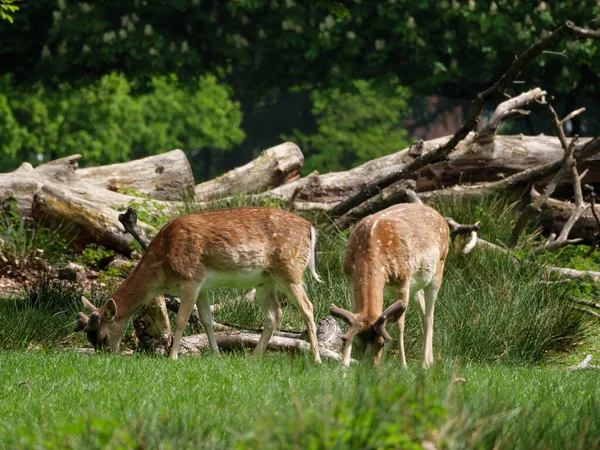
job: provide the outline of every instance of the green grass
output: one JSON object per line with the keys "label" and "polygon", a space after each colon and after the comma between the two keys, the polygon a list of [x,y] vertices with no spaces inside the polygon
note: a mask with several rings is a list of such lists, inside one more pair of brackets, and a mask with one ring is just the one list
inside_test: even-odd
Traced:
{"label": "green grass", "polygon": [[345,371],[337,364],[312,365],[305,358],[277,355],[255,358],[240,354],[215,358],[207,356],[184,358],[178,361],[140,356],[81,355],[70,352],[0,352],[0,446],[6,448],[397,448],[418,448],[423,439],[433,442],[440,448],[579,448],[600,448],[599,383],[595,372],[572,372],[523,366],[499,366],[439,363],[425,374],[414,365],[403,371],[395,362],[387,361],[377,369],[361,366]]}
{"label": "green grass", "polygon": [[[579,362],[587,352],[600,357],[598,332],[587,317],[572,309],[569,299],[579,289],[572,284],[548,284],[541,269],[530,257],[526,263],[478,249],[467,256],[460,256],[458,244],[452,247],[436,307],[434,333],[435,367],[424,373],[418,367],[422,357],[422,332],[414,307],[407,310],[406,346],[410,369],[400,369],[395,341],[387,346],[387,356],[379,368],[359,366],[346,371],[333,362],[314,367],[304,355],[277,354],[254,359],[246,353],[228,354],[216,359],[206,354],[174,362],[158,357],[74,353],[72,347],[89,347],[82,333],[71,332],[82,292],[43,278],[37,286],[16,299],[0,300],[0,448],[420,448],[423,441],[431,441],[439,448],[599,448],[598,379],[596,372],[571,372],[559,367]],[[320,233],[318,271],[325,283],[306,277],[306,290],[313,303],[316,321],[326,316],[332,302],[349,309],[349,284],[340,269],[349,232]],[[442,213],[464,224],[482,220],[481,236],[495,243],[506,242],[517,215],[509,198],[489,197],[471,203],[448,198],[436,206]],[[264,317],[258,305],[247,301],[242,291],[221,288],[212,293],[213,302],[223,306],[214,313],[215,320],[251,329],[261,327]],[[280,296],[284,314],[279,329],[305,330],[299,312]],[[536,239],[534,229],[530,228],[523,241]],[[581,258],[580,251],[573,251],[562,258]],[[196,206],[189,202],[184,207],[191,211]],[[386,295],[386,306],[394,300]]]}

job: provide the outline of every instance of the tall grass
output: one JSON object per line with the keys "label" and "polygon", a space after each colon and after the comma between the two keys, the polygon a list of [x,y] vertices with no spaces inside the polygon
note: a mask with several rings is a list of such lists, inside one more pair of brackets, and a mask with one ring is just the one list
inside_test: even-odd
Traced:
{"label": "tall grass", "polygon": [[81,310],[81,292],[76,290],[70,285],[48,279],[43,277],[30,288],[13,298],[4,299],[0,298],[0,349],[13,350],[34,347],[54,347],[58,344],[65,343],[65,339],[72,334],[77,312]]}

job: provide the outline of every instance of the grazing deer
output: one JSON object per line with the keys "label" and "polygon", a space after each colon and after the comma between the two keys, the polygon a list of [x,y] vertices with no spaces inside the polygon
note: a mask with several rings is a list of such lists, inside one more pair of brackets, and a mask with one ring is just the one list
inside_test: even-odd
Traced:
{"label": "grazing deer", "polygon": [[[432,208],[417,204],[401,204],[393,206],[362,220],[351,234],[345,256],[344,271],[352,281],[353,287],[351,293],[352,312],[331,305],[331,314],[347,322],[349,329],[344,338],[346,342],[343,359],[344,365],[349,366],[353,339],[359,337],[357,343],[365,347],[365,358],[373,357],[376,365],[380,360],[384,342],[391,339],[385,327],[387,321],[398,322],[402,366],[406,366],[404,347],[404,315],[409,299],[418,304],[424,333],[424,356],[423,367],[427,367],[433,363],[432,345],[434,304],[441,284],[445,260],[449,249],[449,230],[446,220]],[[393,294],[396,301],[383,312],[383,292],[386,285]]]}
{"label": "grazing deer", "polygon": [[84,307],[92,313],[89,318],[83,313],[79,313],[75,331],[84,330],[96,349],[107,346],[114,352],[118,351],[123,330],[134,312],[157,295],[167,292],[181,297],[170,358],[176,360],[183,331],[196,304],[213,353],[219,353],[215,336],[207,289],[225,286],[246,289],[256,287],[256,296],[266,316],[265,326],[255,350],[255,354],[263,353],[281,317],[281,310],[276,295],[276,288],[281,289],[299,309],[306,323],[314,362],[320,362],[312,305],[303,289],[302,276],[307,265],[316,280],[320,281],[315,269],[316,232],[309,222],[298,216],[278,209],[255,207],[245,207],[215,211],[201,212],[182,216],[173,220],[160,230],[135,268],[103,307],[97,308],[83,297]]}

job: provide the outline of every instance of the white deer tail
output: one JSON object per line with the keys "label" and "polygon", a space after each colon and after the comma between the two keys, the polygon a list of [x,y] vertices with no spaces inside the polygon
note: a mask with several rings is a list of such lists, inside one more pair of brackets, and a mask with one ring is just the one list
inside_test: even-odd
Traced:
{"label": "white deer tail", "polygon": [[311,234],[311,248],[308,262],[308,266],[310,269],[312,275],[317,282],[323,282],[319,276],[316,271],[316,254],[317,236],[317,232],[314,227],[311,226],[310,230]]}

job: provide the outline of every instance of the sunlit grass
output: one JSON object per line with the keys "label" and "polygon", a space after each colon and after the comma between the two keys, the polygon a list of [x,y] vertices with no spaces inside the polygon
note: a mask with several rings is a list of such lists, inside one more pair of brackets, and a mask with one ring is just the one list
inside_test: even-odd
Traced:
{"label": "sunlit grass", "polygon": [[597,414],[599,391],[598,378],[594,372],[573,372],[524,366],[495,366],[438,362],[430,371],[423,372],[414,364],[404,371],[395,362],[387,361],[377,369],[357,365],[346,371],[333,362],[314,367],[306,358],[277,355],[255,358],[243,354],[225,355],[219,359],[209,356],[187,357],[175,362],[162,358],[32,352],[1,352],[0,357],[0,393],[0,446],[10,448],[58,447],[63,448],[367,448],[417,448],[425,439],[442,448],[599,448],[600,418]]}

